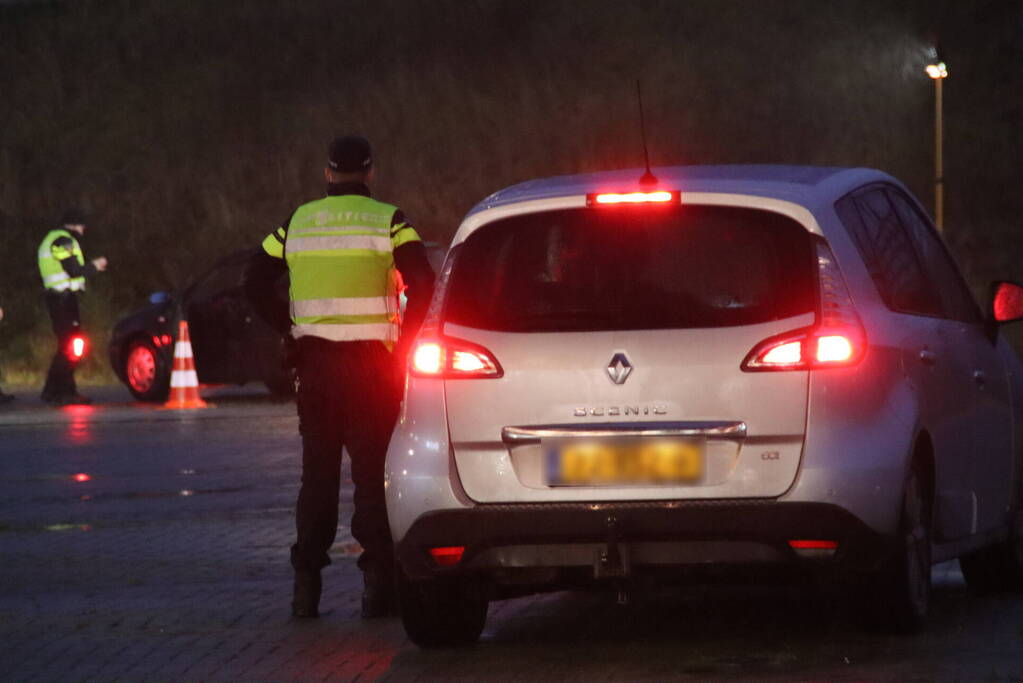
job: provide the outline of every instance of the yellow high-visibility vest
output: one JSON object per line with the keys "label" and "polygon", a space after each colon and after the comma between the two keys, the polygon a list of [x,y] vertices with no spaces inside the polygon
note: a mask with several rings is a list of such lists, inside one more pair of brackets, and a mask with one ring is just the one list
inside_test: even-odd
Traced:
{"label": "yellow high-visibility vest", "polygon": [[400,320],[398,298],[400,287],[399,276],[394,266],[393,250],[404,243],[421,240],[415,230],[407,223],[391,224],[398,207],[360,195],[327,196],[298,208],[287,225],[270,234],[263,242],[263,249],[271,256],[286,259],[290,276],[290,303],[294,337],[314,336],[334,341],[379,340],[390,346],[398,339]]}
{"label": "yellow high-visibility vest", "polygon": [[[80,266],[84,266],[85,262],[83,253],[78,242],[68,230],[60,228],[50,231],[45,237],[38,250],[38,264],[40,273],[45,289],[51,291],[83,291],[85,287],[85,277],[72,277],[63,268],[60,261],[69,257],[74,257]],[[64,237],[69,238],[72,243],[69,247],[55,245],[56,241]]]}

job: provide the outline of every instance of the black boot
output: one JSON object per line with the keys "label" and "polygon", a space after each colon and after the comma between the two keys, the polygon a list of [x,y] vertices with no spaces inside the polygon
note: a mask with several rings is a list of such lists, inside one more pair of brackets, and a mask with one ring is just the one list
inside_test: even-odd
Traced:
{"label": "black boot", "polygon": [[370,570],[363,573],[364,583],[361,606],[361,618],[369,618],[392,617],[398,614],[393,573],[376,570]]}
{"label": "black boot", "polygon": [[316,571],[296,570],[295,574],[292,607],[292,616],[299,618],[313,618],[318,617],[318,605],[320,598],[322,586],[320,572]]}

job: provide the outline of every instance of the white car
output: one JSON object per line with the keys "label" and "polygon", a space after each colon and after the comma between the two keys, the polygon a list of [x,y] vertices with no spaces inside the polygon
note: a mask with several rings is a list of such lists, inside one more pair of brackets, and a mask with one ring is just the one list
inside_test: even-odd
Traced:
{"label": "white car", "polygon": [[399,560],[399,600],[409,638],[424,647],[468,643],[479,637],[490,600],[532,592],[598,585],[625,592],[639,577],[699,577],[698,569],[832,573],[853,580],[873,621],[902,631],[920,627],[927,613],[931,563],[959,557],[968,583],[984,590],[1018,588],[1023,582],[1023,506],[1021,499],[1021,365],[997,325],[1023,316],[1023,288],[999,282],[991,313],[982,314],[924,210],[899,181],[875,170],[780,166],[656,168],[653,184],[634,170],[527,181],[489,196],[468,214],[453,239],[425,326],[413,350],[403,410],[386,456],[388,513]]}

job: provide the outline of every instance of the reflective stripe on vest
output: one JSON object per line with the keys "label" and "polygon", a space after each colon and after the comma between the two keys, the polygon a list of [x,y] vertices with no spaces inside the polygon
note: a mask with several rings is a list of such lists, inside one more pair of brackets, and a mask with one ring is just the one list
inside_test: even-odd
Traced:
{"label": "reflective stripe on vest", "polygon": [[296,228],[289,231],[289,235],[300,235],[312,233],[326,233],[343,232],[353,234],[362,234],[390,236],[390,228],[375,228],[367,226],[348,226],[338,225],[336,226],[312,227]]}
{"label": "reflective stripe on vest", "polygon": [[287,253],[292,254],[302,252],[318,251],[365,250],[391,254],[391,241],[389,237],[383,236],[359,235],[339,235],[298,237],[289,235],[287,246]]}
{"label": "reflective stripe on vest", "polygon": [[[399,330],[398,279],[393,262],[394,241],[391,223],[397,207],[360,195],[327,196],[298,208],[289,223],[282,250],[289,269],[293,337],[314,336],[334,341],[377,340],[390,344],[397,340]],[[271,235],[264,242],[264,250],[272,256],[283,235]],[[415,231],[410,228],[402,231],[418,239]]]}
{"label": "reflective stripe on vest", "polygon": [[[38,265],[44,288],[49,291],[83,291],[85,287],[85,277],[72,278],[64,269],[60,262],[63,258],[74,257],[80,266],[84,266],[85,262],[83,253],[78,242],[70,232],[64,229],[57,229],[49,232],[44,238],[38,250]],[[55,247],[54,244],[57,240],[65,237],[71,240],[72,244],[70,248]]]}
{"label": "reflective stripe on vest", "polygon": [[334,298],[291,301],[291,313],[293,318],[327,317],[333,315],[353,316],[389,314],[386,302],[380,297],[349,297],[347,298]]}
{"label": "reflective stripe on vest", "polygon": [[394,325],[389,323],[353,324],[315,324],[301,323],[295,325],[292,331],[293,337],[312,336],[318,337],[332,341],[349,341],[374,340],[389,341],[390,335],[394,334]]}

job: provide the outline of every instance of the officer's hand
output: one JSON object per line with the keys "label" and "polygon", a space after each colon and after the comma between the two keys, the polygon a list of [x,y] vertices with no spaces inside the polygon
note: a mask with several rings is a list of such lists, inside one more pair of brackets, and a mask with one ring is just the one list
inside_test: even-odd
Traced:
{"label": "officer's hand", "polygon": [[108,263],[107,259],[104,257],[99,257],[92,260],[92,264],[95,266],[96,270],[100,272],[105,271]]}
{"label": "officer's hand", "polygon": [[4,316],[3,310],[1,306],[0,308],[0,320],[2,320]]}

